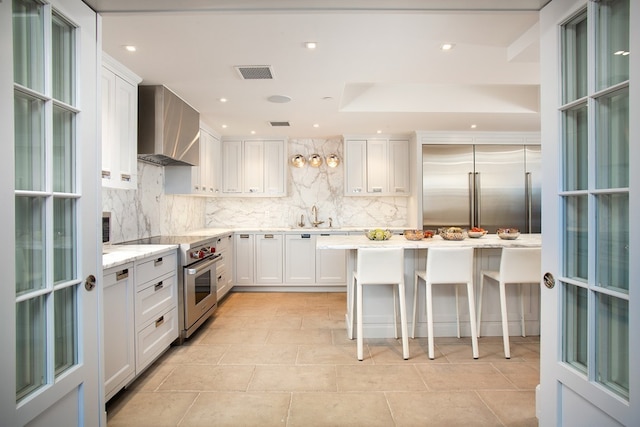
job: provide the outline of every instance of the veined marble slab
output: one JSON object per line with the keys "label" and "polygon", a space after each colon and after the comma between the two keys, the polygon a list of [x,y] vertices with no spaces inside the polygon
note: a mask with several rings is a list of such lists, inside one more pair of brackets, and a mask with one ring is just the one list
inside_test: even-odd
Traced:
{"label": "veined marble slab", "polygon": [[438,236],[417,241],[408,240],[400,235],[394,235],[389,240],[383,241],[374,241],[370,240],[364,235],[348,235],[318,236],[316,243],[317,249],[351,249],[385,247],[400,247],[408,249],[426,249],[432,246],[447,247],[501,248],[506,247],[541,247],[541,234],[521,234],[516,240],[505,240],[500,238],[495,234],[488,234],[480,238],[466,238],[460,241],[453,241],[445,240]]}

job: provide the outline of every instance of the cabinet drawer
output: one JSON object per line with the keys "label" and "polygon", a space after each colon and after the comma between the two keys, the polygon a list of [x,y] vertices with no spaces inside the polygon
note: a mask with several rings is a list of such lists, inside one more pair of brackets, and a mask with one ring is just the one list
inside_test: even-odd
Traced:
{"label": "cabinet drawer", "polygon": [[137,333],[136,374],[139,374],[143,369],[163,352],[178,336],[178,324],[177,307],[156,318],[152,323]]}
{"label": "cabinet drawer", "polygon": [[172,308],[177,306],[177,288],[175,275],[171,274],[161,278],[153,282],[148,286],[140,290],[136,294],[136,319],[137,329],[145,325],[158,317],[163,313]]}
{"label": "cabinet drawer", "polygon": [[229,247],[231,243],[231,235],[226,235],[217,238],[216,247],[216,252],[219,253],[224,253]]}
{"label": "cabinet drawer", "polygon": [[177,268],[177,255],[175,251],[167,253],[161,254],[137,265],[136,272],[136,282],[138,286],[144,286],[146,283],[169,273],[174,273]]}

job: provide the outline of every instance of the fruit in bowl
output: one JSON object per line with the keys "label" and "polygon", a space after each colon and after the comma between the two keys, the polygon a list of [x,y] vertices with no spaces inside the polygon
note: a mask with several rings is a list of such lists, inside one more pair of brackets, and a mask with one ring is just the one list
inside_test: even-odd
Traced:
{"label": "fruit in bowl", "polygon": [[468,237],[473,238],[478,238],[482,237],[487,234],[487,230],[484,229],[480,227],[472,227],[468,232]]}
{"label": "fruit in bowl", "polygon": [[466,231],[459,227],[450,227],[441,231],[440,236],[445,240],[463,240],[466,236]]}
{"label": "fruit in bowl", "polygon": [[369,230],[365,230],[365,234],[368,239],[371,240],[376,240],[380,241],[383,240],[387,240],[391,238],[392,234],[388,229],[386,230],[381,229],[379,228],[375,228],[377,229]]}
{"label": "fruit in bowl", "polygon": [[407,230],[404,230],[403,233],[404,237],[408,240],[421,240],[424,238],[424,234],[423,230],[415,229],[411,229]]}
{"label": "fruit in bowl", "polygon": [[435,234],[436,233],[432,230],[425,230],[424,233],[424,238],[432,238]]}
{"label": "fruit in bowl", "polygon": [[498,237],[505,240],[514,240],[518,238],[520,234],[519,230],[514,228],[498,228],[497,233]]}

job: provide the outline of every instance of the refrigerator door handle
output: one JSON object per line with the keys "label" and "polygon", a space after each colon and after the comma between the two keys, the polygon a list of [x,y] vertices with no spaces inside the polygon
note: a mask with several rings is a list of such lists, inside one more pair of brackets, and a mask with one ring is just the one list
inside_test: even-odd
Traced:
{"label": "refrigerator door handle", "polygon": [[476,227],[481,227],[481,207],[480,202],[481,198],[480,189],[480,173],[475,171],[475,223],[472,225]]}
{"label": "refrigerator door handle", "polygon": [[526,229],[528,233],[532,233],[532,176],[531,172],[526,172],[525,175],[526,178],[525,183],[525,194],[526,198],[525,203],[526,203],[525,207],[526,213]]}
{"label": "refrigerator door handle", "polygon": [[473,176],[473,172],[468,172],[469,198],[469,226],[471,227],[475,226],[474,220],[475,218],[474,211],[475,213],[475,188]]}

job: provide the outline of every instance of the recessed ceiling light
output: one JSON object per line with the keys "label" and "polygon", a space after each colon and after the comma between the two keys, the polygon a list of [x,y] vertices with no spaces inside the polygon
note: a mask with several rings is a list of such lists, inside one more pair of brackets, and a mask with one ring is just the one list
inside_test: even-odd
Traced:
{"label": "recessed ceiling light", "polygon": [[292,99],[291,97],[284,95],[272,95],[267,98],[268,101],[274,103],[287,103],[291,101]]}
{"label": "recessed ceiling light", "polygon": [[253,129],[250,133],[252,134],[252,135],[256,133]]}
{"label": "recessed ceiling light", "polygon": [[455,45],[451,43],[445,43],[440,46],[440,47],[442,51],[449,51],[453,49]]}
{"label": "recessed ceiling light", "polygon": [[476,124],[472,124],[470,127],[473,129],[474,129],[478,126]]}
{"label": "recessed ceiling light", "polygon": [[227,101],[227,98],[221,97],[223,98],[219,98],[219,102],[224,103],[228,102]]}
{"label": "recessed ceiling light", "polygon": [[317,43],[315,42],[305,42],[305,47],[308,49],[316,49],[317,47]]}
{"label": "recessed ceiling light", "polygon": [[381,134],[382,132],[382,130],[377,130],[377,134]]}
{"label": "recessed ceiling light", "polygon": [[333,97],[329,96],[326,96],[321,99],[325,100],[333,100]]}
{"label": "recessed ceiling light", "polygon": [[131,52],[135,52],[137,50],[136,46],[132,45],[125,45],[124,47],[127,51]]}
{"label": "recessed ceiling light", "polygon": [[226,129],[227,127],[227,125],[226,124],[222,124],[222,126],[221,127]]}
{"label": "recessed ceiling light", "polygon": [[319,128],[319,124],[315,123],[317,124],[313,124],[314,129],[315,128]]}

